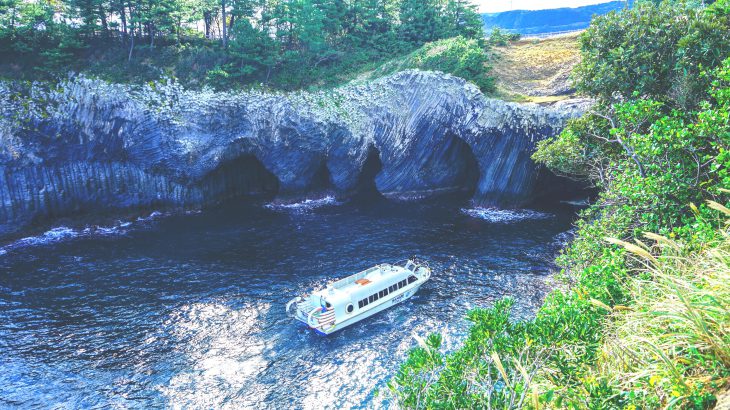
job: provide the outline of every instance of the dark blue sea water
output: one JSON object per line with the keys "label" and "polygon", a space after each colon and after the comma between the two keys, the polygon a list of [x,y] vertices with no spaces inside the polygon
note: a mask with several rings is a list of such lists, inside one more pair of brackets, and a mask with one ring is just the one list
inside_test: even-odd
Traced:
{"label": "dark blue sea water", "polygon": [[[415,342],[412,335],[442,332],[447,350],[457,348],[469,326],[463,316],[470,307],[485,306],[508,294],[516,299],[518,316],[530,316],[549,289],[551,263],[574,214],[568,210],[530,211],[497,211],[469,208],[466,202],[447,200],[417,203],[374,202],[338,204],[330,200],[280,207],[240,203],[195,214],[169,216],[159,215],[100,227],[74,228],[62,227],[0,247],[0,407],[123,408],[367,408],[388,406],[384,386]],[[297,294],[381,262],[398,260],[413,255],[426,259],[434,270],[433,277],[413,299],[328,337],[318,336],[284,315],[284,303]]]}

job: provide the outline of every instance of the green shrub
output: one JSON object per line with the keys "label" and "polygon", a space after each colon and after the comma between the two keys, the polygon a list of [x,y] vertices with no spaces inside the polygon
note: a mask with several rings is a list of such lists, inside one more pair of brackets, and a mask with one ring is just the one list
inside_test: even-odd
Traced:
{"label": "green shrub", "polygon": [[577,66],[575,75],[577,90],[610,102],[630,99],[636,96],[668,102],[679,107],[692,108],[707,97],[706,91],[709,85],[706,78],[700,75],[702,71],[719,66],[730,51],[730,2],[722,0],[707,8],[699,8],[688,3],[664,1],[657,5],[650,2],[641,2],[633,8],[596,17],[591,25],[580,37],[582,52],[582,62]]}
{"label": "green shrub", "polygon": [[502,47],[507,45],[512,42],[518,41],[522,36],[518,33],[512,33],[506,32],[495,26],[490,33],[488,40],[489,44]]}
{"label": "green shrub", "polygon": [[376,77],[407,69],[418,69],[445,72],[465,79],[477,85],[483,92],[488,93],[494,91],[494,78],[489,75],[491,68],[488,63],[489,59],[486,46],[480,41],[459,36],[452,38],[428,43],[405,57],[385,64],[373,73],[370,77]]}

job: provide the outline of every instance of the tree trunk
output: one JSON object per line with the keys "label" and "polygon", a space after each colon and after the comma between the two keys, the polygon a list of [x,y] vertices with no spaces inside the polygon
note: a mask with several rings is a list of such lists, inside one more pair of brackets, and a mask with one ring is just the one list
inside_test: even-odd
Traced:
{"label": "tree trunk", "polygon": [[210,12],[204,12],[203,15],[204,24],[205,32],[205,36],[208,40],[210,38],[210,34],[211,16]]}
{"label": "tree trunk", "polygon": [[228,39],[227,35],[226,12],[226,2],[225,0],[221,0],[222,22],[222,38],[223,48],[227,48]]}
{"label": "tree trunk", "polygon": [[106,15],[102,4],[99,4],[98,11],[101,21],[102,25],[102,29],[105,36],[108,34],[108,27]]}
{"label": "tree trunk", "polygon": [[119,13],[122,25],[122,40],[123,44],[126,44],[127,38],[127,27],[126,10],[124,2],[122,0]]}
{"label": "tree trunk", "polygon": [[128,62],[131,62],[132,57],[135,43],[135,39],[134,26],[132,25],[130,32],[131,33],[130,38],[130,46],[128,58]]}

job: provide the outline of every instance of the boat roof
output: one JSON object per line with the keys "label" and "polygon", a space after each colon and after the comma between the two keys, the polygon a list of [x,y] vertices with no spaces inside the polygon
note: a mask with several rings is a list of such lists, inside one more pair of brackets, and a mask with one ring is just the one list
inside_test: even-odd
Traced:
{"label": "boat roof", "polygon": [[338,302],[356,300],[374,293],[396,282],[405,278],[413,272],[402,266],[387,264],[380,264],[366,270],[328,284],[326,288],[318,291],[313,292],[313,296],[321,296],[327,301],[333,304],[337,304]]}

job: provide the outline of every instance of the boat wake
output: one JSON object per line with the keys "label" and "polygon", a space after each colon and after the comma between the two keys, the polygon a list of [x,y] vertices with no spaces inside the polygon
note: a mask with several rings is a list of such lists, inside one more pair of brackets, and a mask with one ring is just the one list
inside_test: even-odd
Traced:
{"label": "boat wake", "polygon": [[96,237],[125,235],[132,229],[142,226],[167,215],[157,211],[155,211],[145,217],[139,217],[133,221],[118,221],[111,225],[88,225],[81,228],[75,228],[64,226],[55,227],[41,234],[35,236],[31,236],[19,239],[4,246],[0,247],[0,256],[4,255],[14,250],[27,247],[37,246],[41,246],[84,237]]}
{"label": "boat wake", "polygon": [[525,209],[511,210],[492,208],[474,207],[476,208],[462,208],[461,212],[471,217],[485,220],[494,223],[508,223],[525,220],[549,219],[555,216],[552,214]]}
{"label": "boat wake", "polygon": [[282,204],[278,203],[271,203],[264,205],[267,209],[282,212],[287,212],[297,214],[307,213],[315,209],[328,206],[335,206],[343,204],[343,202],[339,201],[333,196],[327,196],[319,199],[308,199],[298,202]]}

